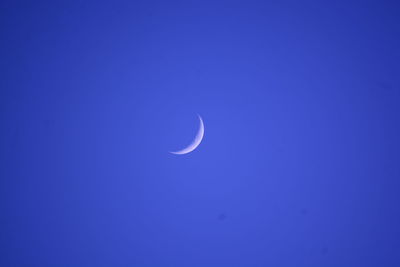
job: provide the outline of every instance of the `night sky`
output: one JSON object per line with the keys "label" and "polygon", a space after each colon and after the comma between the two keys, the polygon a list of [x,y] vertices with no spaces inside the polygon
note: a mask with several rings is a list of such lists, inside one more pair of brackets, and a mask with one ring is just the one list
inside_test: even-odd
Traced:
{"label": "night sky", "polygon": [[[115,267],[121,266],[144,267],[320,267],[400,267],[400,1],[135,1],[5,1],[0,7],[0,266]],[[168,152],[181,149],[192,141],[199,127],[198,114],[204,119],[205,137],[197,149],[187,155],[174,155]]]}

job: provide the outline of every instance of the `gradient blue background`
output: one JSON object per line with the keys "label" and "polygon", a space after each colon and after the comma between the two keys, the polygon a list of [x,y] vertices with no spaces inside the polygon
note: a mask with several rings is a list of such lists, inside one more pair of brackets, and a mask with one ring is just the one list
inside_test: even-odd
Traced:
{"label": "gradient blue background", "polygon": [[[244,266],[248,267],[269,266],[400,266],[400,4],[396,1],[131,1],[115,3],[111,1],[1,1],[0,156],[0,266]],[[168,151],[180,149],[191,141],[198,127],[197,112],[204,118],[205,138],[197,150],[185,156],[170,155]]]}

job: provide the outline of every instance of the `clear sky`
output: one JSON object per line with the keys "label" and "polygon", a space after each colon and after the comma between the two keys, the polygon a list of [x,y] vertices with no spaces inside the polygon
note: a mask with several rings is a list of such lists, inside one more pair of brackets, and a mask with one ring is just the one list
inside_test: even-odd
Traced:
{"label": "clear sky", "polygon": [[[398,1],[136,1],[2,1],[0,5],[0,69],[0,266],[69,266],[205,267],[319,266],[328,267],[377,266],[400,267],[400,5]],[[204,119],[205,135],[199,147],[188,155],[174,155],[167,152],[179,150],[192,141],[198,128],[197,113]]]}

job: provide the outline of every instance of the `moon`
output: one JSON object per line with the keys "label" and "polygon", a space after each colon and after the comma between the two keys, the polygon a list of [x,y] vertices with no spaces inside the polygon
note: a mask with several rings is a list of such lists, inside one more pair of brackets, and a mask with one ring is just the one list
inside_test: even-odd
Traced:
{"label": "moon", "polygon": [[194,139],[191,144],[184,148],[178,151],[173,152],[169,152],[173,154],[180,155],[187,154],[195,150],[200,144],[203,138],[204,134],[204,124],[202,119],[200,115],[198,115],[199,121],[199,129]]}

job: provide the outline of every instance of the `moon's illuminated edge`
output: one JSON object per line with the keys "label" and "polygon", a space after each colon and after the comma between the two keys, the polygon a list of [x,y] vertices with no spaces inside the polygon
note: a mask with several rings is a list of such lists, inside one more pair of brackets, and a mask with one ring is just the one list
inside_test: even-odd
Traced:
{"label": "moon's illuminated edge", "polygon": [[198,116],[200,123],[199,129],[192,143],[185,148],[181,150],[173,152],[169,152],[177,155],[181,155],[189,153],[195,150],[200,144],[203,138],[204,134],[204,124],[202,119],[200,115],[198,115]]}

